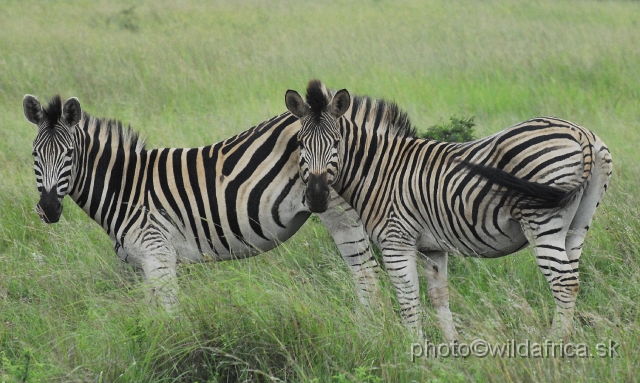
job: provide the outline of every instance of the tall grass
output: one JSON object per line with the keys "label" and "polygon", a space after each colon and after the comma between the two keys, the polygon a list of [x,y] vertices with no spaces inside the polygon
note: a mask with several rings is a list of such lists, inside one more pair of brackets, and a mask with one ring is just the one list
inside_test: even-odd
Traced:
{"label": "tall grass", "polygon": [[[335,1],[296,2],[292,1],[55,1],[3,1],[0,23],[0,371],[1,381],[171,382],[284,381],[346,382],[473,381],[635,381],[638,369],[640,270],[639,252],[640,144],[640,6],[637,2],[545,1],[371,1],[354,3]],[[331,87],[397,101],[419,129],[446,122],[451,115],[475,116],[476,136],[484,136],[531,117],[550,114],[584,125],[597,133],[610,147],[614,160],[614,178],[587,238],[580,268],[581,283],[572,341],[591,347],[610,339],[620,344],[617,358],[476,358],[410,358],[411,335],[400,325],[388,279],[381,280],[386,295],[380,306],[370,311],[359,308],[350,276],[326,230],[312,220],[293,239],[273,251],[248,260],[189,266],[179,270],[183,312],[175,319],[147,305],[138,276],[118,263],[106,234],[67,199],[61,223],[44,226],[32,211],[37,199],[30,153],[35,131],[22,116],[21,100],[26,92],[45,99],[59,92],[64,97],[76,96],[91,115],[121,119],[149,138],[149,146],[198,146],[218,141],[284,111],[284,93],[288,88],[303,90],[309,79],[318,77]],[[549,328],[554,302],[529,250],[497,260],[450,258],[451,307],[463,340],[542,342]],[[439,331],[433,326],[425,328],[431,342],[441,342]],[[428,308],[426,323],[436,324],[435,314]]]}

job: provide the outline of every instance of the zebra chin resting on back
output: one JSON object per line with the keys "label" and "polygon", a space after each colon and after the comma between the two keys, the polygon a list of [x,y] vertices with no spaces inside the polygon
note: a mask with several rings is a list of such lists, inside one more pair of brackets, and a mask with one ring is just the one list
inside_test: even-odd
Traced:
{"label": "zebra chin resting on back", "polygon": [[[57,222],[62,212],[62,199],[67,194],[111,236],[117,254],[122,260],[142,269],[154,299],[170,311],[177,303],[176,262],[197,262],[248,257],[273,248],[289,238],[304,224],[311,213],[304,202],[304,184],[299,177],[297,135],[300,125],[298,119],[286,112],[217,144],[196,148],[145,149],[145,143],[129,128],[123,128],[120,121],[94,118],[83,112],[77,98],[64,101],[57,95],[43,108],[34,96],[26,95],[23,102],[25,117],[39,128],[33,144],[34,166],[40,198],[36,210],[45,223]],[[328,211],[317,214],[330,233],[353,275],[361,302],[366,305],[377,292],[377,265],[370,251],[368,240],[359,217],[340,196],[331,192]]]}
{"label": "zebra chin resting on back", "polygon": [[550,285],[556,305],[551,336],[567,338],[572,331],[574,306],[579,286],[578,267],[584,239],[595,211],[606,190],[612,171],[611,156],[606,146],[596,135],[584,128],[563,120],[547,117],[532,119],[485,138],[466,143],[448,143],[416,138],[406,113],[399,111],[395,104],[364,97],[351,98],[347,91],[329,92],[319,80],[309,82],[305,101],[297,92],[289,90],[284,98],[288,108],[303,124],[297,138],[301,147],[300,167],[308,205],[312,211],[324,211],[331,186],[358,212],[371,239],[381,247],[385,266],[393,282],[405,323],[421,332],[421,307],[418,288],[417,252],[422,253],[430,300],[436,309],[445,340],[454,341],[458,338],[449,308],[447,276],[447,252],[490,258],[511,254],[531,244],[540,270]]}

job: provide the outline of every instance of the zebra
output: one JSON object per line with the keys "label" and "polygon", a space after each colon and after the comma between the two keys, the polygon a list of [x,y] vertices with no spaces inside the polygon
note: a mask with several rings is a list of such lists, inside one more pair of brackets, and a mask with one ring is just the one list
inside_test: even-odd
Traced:
{"label": "zebra", "polygon": [[311,80],[307,86],[306,101],[294,90],[286,91],[285,100],[288,110],[300,119],[302,125],[298,135],[301,177],[307,186],[305,193],[310,211],[321,212],[327,207],[327,197],[334,189],[358,212],[372,242],[380,246],[384,264],[393,282],[404,323],[422,334],[417,263],[418,252],[426,272],[428,294],[435,309],[443,336],[447,341],[456,342],[458,338],[450,310],[447,277],[447,253],[486,258],[505,256],[532,245],[539,268],[550,286],[556,305],[550,336],[567,338],[573,330],[572,316],[579,286],[578,269],[583,242],[596,209],[606,190],[612,173],[611,153],[601,139],[587,129],[564,120],[550,117],[534,118],[482,139],[465,143],[450,143],[418,138],[406,114],[393,103],[357,96],[352,99],[347,90],[328,91],[319,80]]}
{"label": "zebra", "polygon": [[[40,198],[35,209],[44,223],[56,223],[62,214],[62,199],[67,195],[107,232],[120,259],[142,271],[152,301],[171,312],[178,307],[176,269],[179,262],[202,262],[245,258],[276,247],[297,232],[311,214],[305,203],[304,184],[299,177],[297,135],[300,125],[297,118],[285,112],[221,142],[204,147],[146,149],[144,140],[134,131],[117,120],[92,117],[82,110],[77,97],[64,101],[58,94],[43,107],[33,95],[25,95],[23,105],[25,118],[37,126],[37,135],[33,143],[34,169]],[[357,214],[337,193],[331,193],[328,210],[317,215],[332,237],[354,278],[360,302],[366,306],[377,294],[377,263],[370,250],[368,239]]]}

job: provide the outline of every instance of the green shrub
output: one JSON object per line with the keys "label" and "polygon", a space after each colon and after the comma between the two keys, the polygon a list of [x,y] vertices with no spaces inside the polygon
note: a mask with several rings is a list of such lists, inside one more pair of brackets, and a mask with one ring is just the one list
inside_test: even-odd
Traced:
{"label": "green shrub", "polygon": [[464,142],[471,141],[475,139],[473,128],[475,124],[474,120],[475,116],[467,118],[459,118],[455,116],[452,116],[449,123],[446,123],[429,127],[427,131],[419,134],[420,138],[430,139],[439,141],[452,142]]}

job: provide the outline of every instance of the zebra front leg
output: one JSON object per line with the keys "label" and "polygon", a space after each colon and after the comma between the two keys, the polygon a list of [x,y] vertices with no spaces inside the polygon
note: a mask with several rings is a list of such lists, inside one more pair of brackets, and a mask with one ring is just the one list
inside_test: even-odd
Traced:
{"label": "zebra front leg", "polygon": [[343,258],[349,267],[354,279],[360,302],[363,306],[368,307],[373,302],[379,301],[381,294],[378,279],[378,265],[370,249],[369,240],[359,216],[351,206],[332,189],[328,209],[323,213],[317,214],[336,244]]}
{"label": "zebra front leg", "polygon": [[124,241],[124,249],[128,255],[128,261],[143,271],[145,282],[148,286],[150,295],[148,299],[150,303],[154,303],[162,307],[168,312],[173,312],[177,309],[178,303],[177,295],[178,289],[176,272],[177,262],[177,253],[172,245],[166,230],[153,216],[149,215],[147,222],[141,229],[127,235]]}
{"label": "zebra front leg", "polygon": [[175,251],[167,247],[163,249],[158,248],[156,253],[144,262],[143,261],[142,267],[145,277],[145,281],[149,286],[151,295],[149,298],[149,303],[154,303],[162,307],[169,313],[175,312],[178,306],[178,302],[177,295],[178,289],[176,271],[176,258]]}
{"label": "zebra front leg", "polygon": [[139,265],[131,264],[129,260],[129,255],[118,241],[114,240],[114,250],[121,262],[118,263],[118,267],[119,275],[124,279],[125,283],[133,285],[140,282],[141,272],[142,271]]}
{"label": "zebra front leg", "polygon": [[439,324],[445,340],[450,343],[457,342],[460,338],[456,331],[449,305],[449,297],[447,271],[448,256],[447,252],[428,252],[426,253],[421,253],[425,256],[419,257],[422,261],[426,275],[428,294],[431,302],[437,313]]}
{"label": "zebra front leg", "polygon": [[400,243],[395,242],[391,243],[386,243],[382,244],[382,254],[385,267],[395,288],[398,301],[400,308],[403,321],[409,329],[415,331],[420,339],[423,339],[422,322],[422,306],[420,302],[419,289],[419,281],[417,267],[416,251],[415,247]]}

